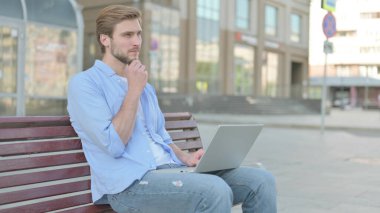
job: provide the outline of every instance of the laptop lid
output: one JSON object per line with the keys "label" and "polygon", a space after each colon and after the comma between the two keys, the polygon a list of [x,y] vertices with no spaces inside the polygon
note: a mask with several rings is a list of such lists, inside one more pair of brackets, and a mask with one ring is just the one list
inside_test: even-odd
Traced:
{"label": "laptop lid", "polygon": [[203,155],[194,172],[207,172],[220,170],[227,169],[238,168],[250,150],[255,141],[263,127],[263,124],[239,124],[237,125],[219,125],[217,130],[205,153]]}

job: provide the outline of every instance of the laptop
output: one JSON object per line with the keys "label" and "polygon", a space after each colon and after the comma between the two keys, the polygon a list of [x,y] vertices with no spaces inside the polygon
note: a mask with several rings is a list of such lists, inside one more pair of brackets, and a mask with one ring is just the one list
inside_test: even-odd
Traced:
{"label": "laptop", "polygon": [[207,149],[202,157],[196,167],[186,167],[163,169],[155,170],[154,172],[162,173],[185,172],[196,172],[201,173],[215,171],[220,170],[231,169],[239,167],[246,156],[250,150],[263,127],[263,124],[239,124],[237,125],[219,125],[216,132],[211,141]]}

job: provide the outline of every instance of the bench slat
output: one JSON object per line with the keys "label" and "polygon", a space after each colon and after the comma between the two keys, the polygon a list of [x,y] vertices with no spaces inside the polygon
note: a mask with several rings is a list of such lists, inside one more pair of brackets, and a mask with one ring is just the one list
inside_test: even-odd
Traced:
{"label": "bench slat", "polygon": [[42,153],[59,151],[74,150],[80,150],[82,147],[81,143],[79,139],[65,139],[63,140],[56,140],[52,141],[50,140],[46,141],[34,142],[16,143],[10,144],[1,144],[0,142],[0,155],[3,156],[19,155],[23,154]]}
{"label": "bench slat", "polygon": [[68,116],[26,116],[20,117],[13,116],[9,117],[0,117],[0,128],[12,128],[16,127],[20,128],[36,126],[71,126],[70,121]]}
{"label": "bench slat", "polygon": [[18,128],[8,128],[0,129],[0,140],[14,140],[23,139],[44,138],[52,138],[65,137],[63,136],[70,137],[76,137],[77,135],[71,126],[56,126],[52,127],[40,127]]}
{"label": "bench slat", "polygon": [[68,164],[81,163],[86,162],[86,160],[83,153],[70,153],[66,154],[62,154],[45,156],[31,157],[16,159],[14,159],[2,160],[0,166],[0,172],[12,171],[16,170],[29,169],[45,167],[52,166],[64,165]]}
{"label": "bench slat", "polygon": [[[185,131],[181,132],[169,132],[170,136],[171,136],[173,141],[182,140],[192,139],[199,138],[200,136],[198,131]],[[193,141],[189,141],[190,144]]]}
{"label": "bench slat", "polygon": [[191,120],[189,119],[193,116],[188,112],[176,112],[174,113],[164,113],[164,116],[166,121],[181,120]]}
{"label": "bench slat", "polygon": [[67,179],[71,178],[89,176],[90,174],[90,169],[88,165],[83,166],[69,168],[66,168],[53,170],[36,172],[30,173],[10,175],[8,176],[0,176],[0,188],[4,188],[24,185],[31,184],[40,183],[50,181]]}
{"label": "bench slat", "polygon": [[178,142],[174,143],[181,149],[184,150],[199,149],[203,147],[202,144],[201,140],[199,139],[194,141],[188,142]]}
{"label": "bench slat", "polygon": [[28,189],[11,192],[4,193],[0,193],[0,204],[5,204],[24,201],[53,196],[82,191],[89,190],[90,188],[90,180],[85,180],[81,181],[59,184],[54,185]]}
{"label": "bench slat", "polygon": [[59,212],[61,213],[115,213],[109,205],[86,205],[88,206],[83,206],[73,209],[66,210],[62,211]]}
{"label": "bench slat", "polygon": [[192,129],[197,127],[197,124],[195,120],[181,120],[179,121],[169,121],[165,122],[165,127],[168,131],[172,130],[185,129]]}
{"label": "bench slat", "polygon": [[47,201],[40,202],[26,205],[18,206],[12,208],[4,209],[0,209],[0,213],[21,212],[29,212],[27,213],[36,212],[36,213],[43,212],[52,211],[56,210],[61,209],[77,206],[89,203],[91,203],[91,195],[92,194],[88,193],[86,194],[82,194],[63,198]]}

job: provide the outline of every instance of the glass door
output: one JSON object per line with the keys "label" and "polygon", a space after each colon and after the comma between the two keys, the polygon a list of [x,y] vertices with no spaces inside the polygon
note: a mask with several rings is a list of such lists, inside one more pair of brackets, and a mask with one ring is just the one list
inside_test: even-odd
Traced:
{"label": "glass door", "polygon": [[0,23],[0,116],[7,116],[22,115],[24,110],[23,103],[22,95],[23,95],[22,79],[20,75],[20,63],[21,57],[17,54],[21,55],[19,50],[20,46],[20,30],[21,28],[17,26],[7,25]]}

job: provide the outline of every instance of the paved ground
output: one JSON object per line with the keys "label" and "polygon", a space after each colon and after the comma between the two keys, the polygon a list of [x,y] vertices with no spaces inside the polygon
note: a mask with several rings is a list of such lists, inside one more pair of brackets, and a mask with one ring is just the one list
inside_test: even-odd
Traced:
{"label": "paved ground", "polygon": [[[245,165],[255,165],[261,163],[276,176],[278,191],[278,213],[324,213],[328,212],[335,213],[380,213],[380,111],[332,111],[330,115],[326,117],[326,130],[321,135],[320,126],[320,117],[316,116],[250,116],[216,115],[203,115],[201,119],[197,113],[196,118],[201,121],[200,130],[202,139],[207,147],[207,143],[211,138],[216,129],[217,123],[231,123],[260,122],[266,125],[244,162]],[[242,211],[236,206],[233,210],[234,213]]]}

